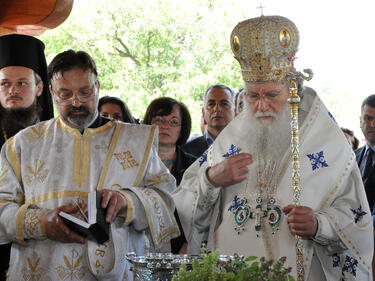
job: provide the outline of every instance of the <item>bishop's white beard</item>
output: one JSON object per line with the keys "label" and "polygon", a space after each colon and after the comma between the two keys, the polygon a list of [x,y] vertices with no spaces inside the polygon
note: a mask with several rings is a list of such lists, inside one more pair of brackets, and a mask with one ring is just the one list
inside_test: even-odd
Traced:
{"label": "bishop's white beard", "polygon": [[[289,104],[285,104],[284,108],[280,114],[278,115],[272,112],[257,112],[254,116],[252,113],[246,101],[243,112],[241,116],[243,123],[241,131],[243,139],[248,139],[247,146],[243,149],[256,157],[260,157],[263,161],[276,163],[279,164],[286,152],[290,147],[291,140],[290,133],[290,108]],[[272,116],[276,118],[272,120],[260,120],[256,118],[260,116]]]}

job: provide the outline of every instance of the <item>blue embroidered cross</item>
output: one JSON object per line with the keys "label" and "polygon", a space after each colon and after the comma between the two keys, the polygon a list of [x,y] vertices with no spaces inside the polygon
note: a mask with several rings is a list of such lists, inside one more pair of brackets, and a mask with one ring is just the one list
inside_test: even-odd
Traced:
{"label": "blue embroidered cross", "polygon": [[198,162],[199,160],[199,164],[201,167],[203,163],[207,161],[207,155],[208,151],[207,150],[199,157]]}
{"label": "blue embroidered cross", "polygon": [[355,223],[359,222],[362,218],[363,216],[367,214],[367,212],[363,211],[361,206],[361,204],[359,208],[355,210],[356,209],[350,209],[355,216],[354,215],[354,219]]}
{"label": "blue embroidered cross", "polygon": [[237,195],[235,195],[235,196],[232,203],[228,209],[228,211],[233,211],[231,210],[235,211],[238,207],[243,206],[243,202],[241,201],[239,201],[239,199]]}
{"label": "blue embroidered cross", "polygon": [[343,272],[347,272],[353,275],[354,276],[356,276],[356,270],[358,263],[358,261],[352,257],[348,256],[346,256],[344,265],[342,269]]}
{"label": "blue embroidered cross", "polygon": [[313,172],[314,170],[319,168],[328,167],[328,165],[325,160],[323,151],[321,151],[315,154],[313,153],[311,154],[307,154],[307,157],[310,159],[312,167]]}
{"label": "blue embroidered cross", "polygon": [[333,267],[339,267],[341,262],[340,257],[337,253],[336,253],[332,255]]}
{"label": "blue embroidered cross", "polygon": [[226,153],[222,155],[223,157],[227,158],[233,155],[239,154],[240,153],[242,149],[238,147],[237,147],[233,144],[232,143],[229,149],[229,152]]}

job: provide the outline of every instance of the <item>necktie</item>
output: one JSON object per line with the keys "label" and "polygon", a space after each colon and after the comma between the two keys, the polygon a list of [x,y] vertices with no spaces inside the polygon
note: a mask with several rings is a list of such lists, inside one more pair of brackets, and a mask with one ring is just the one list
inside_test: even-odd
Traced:
{"label": "necktie", "polygon": [[373,158],[374,151],[370,148],[369,147],[369,151],[368,153],[366,162],[364,171],[363,176],[363,180],[367,179],[368,176],[372,168]]}

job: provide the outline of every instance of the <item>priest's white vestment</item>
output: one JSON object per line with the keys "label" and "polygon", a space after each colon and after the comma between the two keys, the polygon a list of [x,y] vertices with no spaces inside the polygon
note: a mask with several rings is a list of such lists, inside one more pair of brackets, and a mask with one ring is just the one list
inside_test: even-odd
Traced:
{"label": "priest's white vestment", "polygon": [[[355,156],[341,130],[316,93],[311,89],[306,87],[303,92],[303,97],[299,106],[300,144],[300,163],[301,205],[312,207],[318,222],[318,229],[314,238],[302,240],[303,260],[306,280],[359,280],[372,280],[371,265],[373,250],[373,240],[372,219]],[[207,240],[208,250],[218,250],[222,254],[234,254],[253,255],[270,259],[277,259],[283,256],[287,257],[286,265],[292,267],[292,275],[296,277],[296,257],[295,240],[288,229],[287,216],[280,211],[286,205],[293,204],[292,173],[290,150],[285,153],[275,175],[276,188],[275,195],[276,202],[264,214],[259,232],[255,229],[256,217],[256,200],[258,192],[257,185],[258,173],[256,160],[250,165],[248,178],[240,183],[223,188],[212,186],[207,179],[206,170],[231,155],[243,152],[247,142],[256,141],[249,135],[243,138],[242,128],[244,116],[243,112],[223,130],[210,148],[185,172],[182,182],[173,195],[182,225],[189,244],[189,253],[199,253],[201,242]],[[252,214],[245,213],[245,204],[252,208]],[[242,197],[247,197],[247,203],[241,202]],[[233,209],[241,211],[234,214]]]}
{"label": "priest's white vestment", "polygon": [[[58,117],[25,129],[12,138],[2,147],[0,162],[0,243],[13,242],[12,246],[9,273],[9,280],[132,280],[132,275],[125,257],[126,252],[135,252],[139,255],[143,255],[158,248],[180,233],[173,214],[174,205],[170,194],[175,187],[175,181],[158,156],[157,128],[152,126],[129,124],[111,121],[100,127],[86,129],[83,134],[67,125]],[[57,242],[46,238],[43,217],[47,211],[69,203],[80,202],[85,209],[87,205],[87,193],[96,190],[109,189],[119,191],[127,200],[127,210],[117,216],[110,226],[110,239],[101,245],[88,239],[85,244]]]}

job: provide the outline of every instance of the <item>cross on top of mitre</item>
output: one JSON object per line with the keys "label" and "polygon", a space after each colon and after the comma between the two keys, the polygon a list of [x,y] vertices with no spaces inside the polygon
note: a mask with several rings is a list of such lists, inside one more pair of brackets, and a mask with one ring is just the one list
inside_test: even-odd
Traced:
{"label": "cross on top of mitre", "polygon": [[261,10],[261,14],[263,17],[263,8],[264,8],[266,7],[262,5],[262,4],[261,2],[257,8]]}

